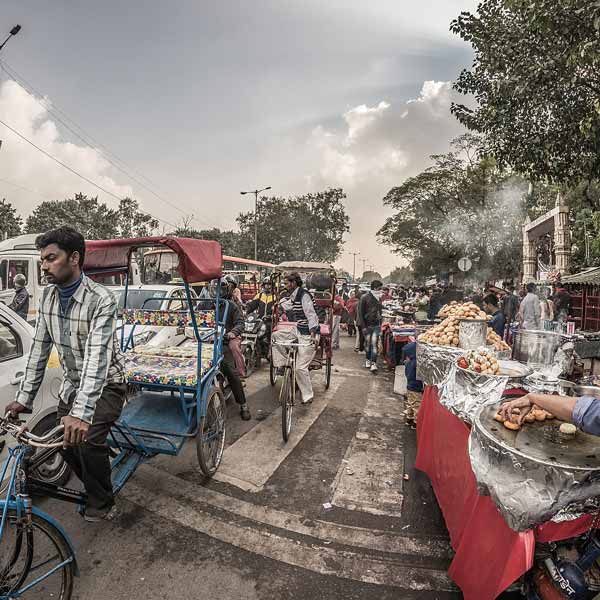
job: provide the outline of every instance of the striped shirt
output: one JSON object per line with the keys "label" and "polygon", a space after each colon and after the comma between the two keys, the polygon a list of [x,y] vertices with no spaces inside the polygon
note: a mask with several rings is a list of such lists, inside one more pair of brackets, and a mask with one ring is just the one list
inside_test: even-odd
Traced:
{"label": "striped shirt", "polygon": [[63,372],[63,381],[59,394],[60,400],[67,403],[75,393],[70,415],[89,423],[93,420],[96,404],[106,383],[124,383],[124,372],[123,359],[115,332],[117,321],[117,301],[110,290],[83,275],[82,282],[71,298],[64,317],[62,316],[57,285],[49,285],[45,288],[40,304],[34,340],[29,357],[24,378],[16,398],[17,402],[28,408],[32,407],[33,401],[42,382],[52,345],[56,346]]}

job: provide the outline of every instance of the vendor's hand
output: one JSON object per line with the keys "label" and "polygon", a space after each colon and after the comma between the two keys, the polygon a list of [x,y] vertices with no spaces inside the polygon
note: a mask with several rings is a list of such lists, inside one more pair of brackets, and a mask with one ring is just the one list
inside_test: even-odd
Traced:
{"label": "vendor's hand", "polygon": [[509,421],[514,409],[519,409],[520,414],[517,420],[518,424],[522,424],[524,418],[530,411],[533,405],[530,394],[524,396],[504,403],[500,408],[499,413],[505,419]]}
{"label": "vendor's hand", "polygon": [[90,426],[89,423],[83,421],[77,418],[67,415],[61,419],[61,422],[64,426],[64,447],[72,446],[76,446],[86,441],[87,439],[87,434]]}
{"label": "vendor's hand", "polygon": [[15,401],[6,406],[5,412],[5,416],[7,414],[12,418],[16,418],[18,414],[27,411],[27,408],[21,404]]}

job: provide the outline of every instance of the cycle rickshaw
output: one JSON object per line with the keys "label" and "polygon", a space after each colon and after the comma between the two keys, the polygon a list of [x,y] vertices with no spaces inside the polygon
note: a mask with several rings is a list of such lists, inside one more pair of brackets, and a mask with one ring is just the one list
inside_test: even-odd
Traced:
{"label": "cycle rickshaw", "polygon": [[[86,241],[85,271],[88,276],[118,274],[125,274],[125,302],[121,321],[132,326],[128,335],[121,328],[121,345],[124,352],[127,382],[135,385],[137,393],[126,402],[121,417],[110,432],[108,441],[115,455],[112,461],[112,479],[115,492],[119,492],[141,463],[159,454],[178,455],[187,439],[195,439],[200,468],[207,477],[215,473],[221,460],[225,442],[225,402],[216,377],[223,357],[223,342],[228,305],[220,296],[220,284],[212,301],[213,310],[200,310],[190,291],[190,284],[220,278],[222,273],[221,247],[217,242],[183,238],[154,237],[146,238]],[[42,586],[42,597],[70,600],[73,586],[73,575],[77,573],[75,553],[67,535],[52,518],[32,505],[31,495],[40,494],[84,506],[86,501],[85,493],[39,481],[33,477],[37,467],[49,459],[62,446],[62,425],[58,426],[44,436],[36,436],[0,415],[0,435],[11,433],[19,444],[9,450],[9,458],[0,470],[0,482],[8,481],[5,498],[0,500],[0,600],[18,598],[38,586]],[[179,271],[185,287],[187,310],[166,311],[162,310],[127,309],[127,294],[131,257],[138,249],[165,245],[179,256]],[[182,347],[133,347],[135,328],[140,325],[176,327],[187,340]],[[52,582],[55,592],[47,591]]]}
{"label": "cycle rickshaw", "polygon": [[[276,266],[271,276],[273,293],[275,297],[275,304],[278,305],[284,291],[283,283],[286,275],[292,272],[298,272],[302,278],[306,289],[311,293],[320,324],[320,337],[315,356],[309,366],[309,370],[316,370],[325,369],[325,386],[327,390],[330,386],[333,351],[333,310],[336,291],[336,278],[334,266],[326,263],[294,261],[288,261]],[[289,355],[287,367],[284,372],[284,377],[280,395],[280,400],[282,408],[282,433],[284,441],[288,439],[291,428],[291,419],[296,390],[295,379],[295,351],[299,344],[291,343],[286,343]],[[294,323],[274,309],[273,314],[272,332],[289,327],[294,327]],[[271,346],[269,351],[270,361],[270,382],[273,387],[277,379],[277,371],[273,364],[272,356],[273,352],[273,342],[271,337]]]}

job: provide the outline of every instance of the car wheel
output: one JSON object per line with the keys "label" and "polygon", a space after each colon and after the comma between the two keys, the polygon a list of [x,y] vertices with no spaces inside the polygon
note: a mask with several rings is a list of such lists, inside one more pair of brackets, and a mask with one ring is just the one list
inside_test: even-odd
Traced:
{"label": "car wheel", "polygon": [[[63,486],[69,481],[71,474],[71,469],[60,452],[56,452],[33,472],[34,477],[46,483]],[[39,436],[44,435],[56,426],[56,415],[52,414],[42,419],[33,429],[32,433]]]}

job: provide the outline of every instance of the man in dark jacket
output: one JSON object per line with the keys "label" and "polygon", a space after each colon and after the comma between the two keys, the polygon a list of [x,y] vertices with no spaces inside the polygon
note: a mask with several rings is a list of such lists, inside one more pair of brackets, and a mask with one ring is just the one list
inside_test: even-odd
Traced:
{"label": "man in dark jacket", "polygon": [[488,324],[493,330],[497,334],[501,337],[504,337],[505,321],[504,313],[498,308],[498,299],[496,295],[490,292],[483,300],[483,305],[484,311],[493,317]]}
{"label": "man in dark jacket", "polygon": [[377,279],[371,282],[371,290],[363,295],[360,300],[359,307],[359,312],[363,328],[365,343],[366,358],[365,367],[371,370],[373,374],[377,374],[377,349],[379,337],[381,332],[382,310],[381,299],[383,283]]}
{"label": "man in dark jacket", "polygon": [[229,341],[237,337],[242,335],[245,325],[245,321],[242,313],[238,305],[231,297],[232,293],[235,288],[235,279],[227,274],[221,281],[221,297],[226,300],[229,308],[225,325],[226,331],[223,346],[223,360],[221,364],[221,370],[223,374],[227,379],[231,388],[235,400],[240,406],[240,412],[242,420],[251,420],[251,415],[246,398],[245,393],[236,364],[235,358],[229,345]]}
{"label": "man in dark jacket", "polygon": [[27,320],[27,318],[29,307],[29,294],[26,288],[26,277],[22,274],[17,274],[13,281],[15,292],[12,302],[7,306],[25,320]]}

